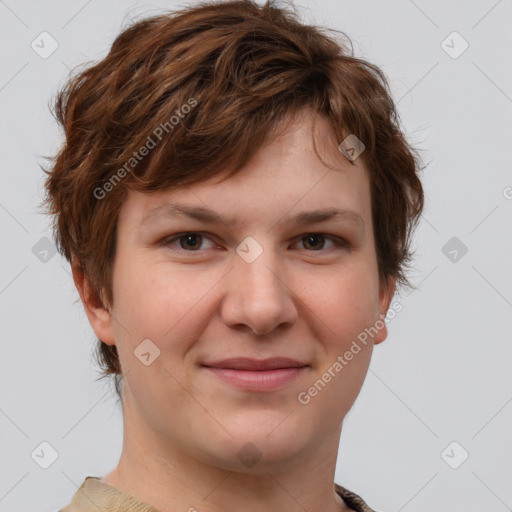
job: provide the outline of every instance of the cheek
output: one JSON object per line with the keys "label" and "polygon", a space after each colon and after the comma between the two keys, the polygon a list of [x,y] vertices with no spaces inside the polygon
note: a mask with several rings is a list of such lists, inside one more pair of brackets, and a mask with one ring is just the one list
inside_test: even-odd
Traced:
{"label": "cheek", "polygon": [[375,316],[375,289],[370,280],[357,272],[334,275],[329,279],[309,283],[311,292],[307,304],[309,308],[309,328],[314,325],[314,337],[321,342],[322,349],[317,355],[315,376],[310,383],[311,387],[303,390],[306,394],[306,398],[311,401],[311,414],[323,415],[326,407],[331,409],[336,421],[341,421],[356,399],[361,389],[369,367],[373,346],[370,338],[364,338],[365,330],[373,324]]}
{"label": "cheek", "polygon": [[304,301],[318,319],[325,330],[325,335],[320,338],[332,340],[332,343],[343,345],[373,323],[378,312],[377,290],[371,278],[371,274],[367,268],[364,272],[352,271],[332,273],[326,279],[305,280],[301,287],[310,292],[302,296]]}
{"label": "cheek", "polygon": [[[194,320],[201,310],[199,301],[206,291],[198,286],[199,278],[189,279],[182,273],[171,271],[163,265],[132,260],[129,265],[119,266],[114,288],[115,306],[113,312],[117,346],[121,363],[130,394],[147,417],[156,425],[167,417],[167,412],[162,413],[158,404],[167,403],[172,399],[173,407],[178,408],[189,403],[190,399],[182,384],[186,380],[183,371],[183,356],[194,340],[195,331],[190,330],[191,326],[195,327]],[[144,353],[150,353],[144,363]]]}
{"label": "cheek", "polygon": [[141,263],[127,267],[116,276],[117,280],[114,292],[118,296],[115,302],[114,315],[121,325],[117,329],[122,344],[128,335],[132,344],[149,337],[162,351],[184,351],[194,338],[205,326],[202,322],[208,322],[208,309],[216,285],[223,276],[217,272],[207,271],[202,272],[191,265],[189,269],[185,268],[177,272],[164,263]]}

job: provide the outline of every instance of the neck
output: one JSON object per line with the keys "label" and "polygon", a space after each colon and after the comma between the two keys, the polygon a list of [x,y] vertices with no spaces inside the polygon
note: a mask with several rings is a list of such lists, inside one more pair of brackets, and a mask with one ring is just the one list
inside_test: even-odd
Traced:
{"label": "neck", "polygon": [[106,483],[163,512],[173,512],[177,510],[205,512],[223,512],[227,510],[241,510],[245,512],[276,511],[302,512],[306,510],[321,510],[325,512],[345,512],[351,510],[334,491],[334,477],[341,426],[323,441],[284,462],[280,461],[267,464],[260,462],[243,472],[233,470],[228,463],[223,467],[223,461],[207,461],[199,454],[184,453],[177,443],[152,429],[135,412],[133,405],[125,401],[123,413],[125,427],[122,453],[117,467],[101,480]]}

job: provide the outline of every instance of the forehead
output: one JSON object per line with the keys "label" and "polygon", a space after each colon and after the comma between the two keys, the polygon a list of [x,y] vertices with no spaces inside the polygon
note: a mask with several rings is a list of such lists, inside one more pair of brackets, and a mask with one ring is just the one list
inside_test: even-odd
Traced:
{"label": "forehead", "polygon": [[299,114],[289,117],[270,134],[265,144],[237,174],[227,177],[227,170],[210,179],[187,186],[144,193],[129,190],[119,220],[132,224],[143,225],[159,216],[177,212],[173,205],[180,204],[183,210],[194,207],[203,220],[219,219],[221,213],[223,219],[233,225],[242,223],[251,217],[261,219],[274,215],[281,217],[288,213],[297,213],[312,209],[337,209],[347,211],[346,220],[360,218],[369,221],[370,199],[368,172],[362,159],[358,158],[353,162],[349,161],[339,149],[339,144],[327,120],[310,110],[304,110]]}

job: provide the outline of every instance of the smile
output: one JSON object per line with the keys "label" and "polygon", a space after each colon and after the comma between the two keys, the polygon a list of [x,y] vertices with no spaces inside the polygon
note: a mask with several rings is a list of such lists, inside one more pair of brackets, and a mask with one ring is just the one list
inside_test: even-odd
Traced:
{"label": "smile", "polygon": [[248,391],[273,391],[283,387],[299,377],[306,370],[307,366],[264,370],[247,370],[207,367],[204,368],[216,377],[229,384]]}

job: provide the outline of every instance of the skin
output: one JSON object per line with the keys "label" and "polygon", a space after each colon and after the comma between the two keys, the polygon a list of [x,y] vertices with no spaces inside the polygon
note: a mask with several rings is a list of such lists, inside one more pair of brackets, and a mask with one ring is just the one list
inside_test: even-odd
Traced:
{"label": "skin", "polygon": [[[124,445],[118,466],[101,480],[164,512],[185,511],[345,511],[350,509],[334,491],[333,482],[343,420],[359,393],[368,370],[373,346],[387,338],[386,324],[320,392],[304,405],[298,401],[298,394],[308,390],[350,347],[359,334],[385,316],[396,288],[394,279],[380,287],[374,241],[368,173],[361,158],[355,159],[355,167],[342,155],[326,120],[306,109],[289,119],[289,126],[256,154],[240,173],[222,182],[219,177],[187,187],[149,193],[129,191],[118,220],[117,248],[113,269],[113,308],[104,308],[77,265],[73,265],[74,279],[93,330],[101,341],[117,346],[123,371]],[[283,356],[306,361],[309,366],[293,381],[273,392],[244,391],[224,382],[200,365],[204,362],[238,356],[260,358]],[[238,225],[212,224],[182,216],[157,217],[140,226],[149,209],[176,199],[190,206],[199,206],[238,220]],[[293,225],[286,217],[328,207],[348,209],[360,215],[365,225],[333,219],[312,224]],[[250,264],[235,251],[248,235],[254,238],[264,251]],[[161,354],[147,367],[133,353],[144,339],[151,339]],[[262,458],[249,468],[236,455],[249,442]],[[200,233],[203,237],[180,239],[164,244],[172,235],[184,233]],[[349,244],[338,246],[326,235],[342,238]],[[314,153],[312,133],[323,162]],[[311,240],[308,233],[326,234]]]}

